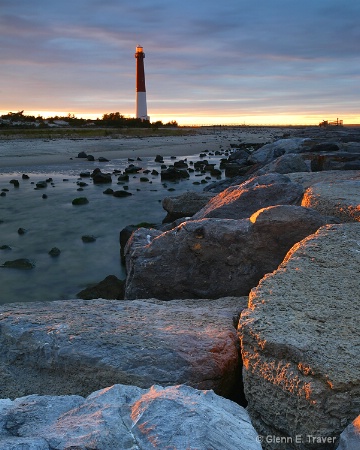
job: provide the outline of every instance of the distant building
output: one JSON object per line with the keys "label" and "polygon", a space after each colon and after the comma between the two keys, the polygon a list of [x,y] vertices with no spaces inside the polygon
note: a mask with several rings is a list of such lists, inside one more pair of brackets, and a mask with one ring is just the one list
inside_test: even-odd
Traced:
{"label": "distant building", "polygon": [[330,121],[324,120],[318,125],[321,127],[338,126],[343,126],[343,120],[341,120],[337,118],[336,121]]}
{"label": "distant building", "polygon": [[139,45],[136,48],[135,59],[136,57],[136,118],[143,120],[150,120],[150,118],[147,114],[146,89],[145,86],[145,80],[144,61],[145,55],[143,51],[143,47]]}

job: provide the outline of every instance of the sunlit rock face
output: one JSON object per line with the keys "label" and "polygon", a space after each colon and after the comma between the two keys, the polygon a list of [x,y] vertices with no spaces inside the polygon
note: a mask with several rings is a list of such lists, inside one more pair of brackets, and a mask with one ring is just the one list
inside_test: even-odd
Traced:
{"label": "sunlit rock face", "polygon": [[188,300],[165,302],[155,300],[125,301],[103,300],[74,300],[47,302],[8,304],[0,306],[0,397],[18,397],[32,393],[58,395],[69,394],[87,395],[93,391],[115,383],[129,384],[147,388],[154,384],[171,385],[184,383],[200,389],[212,389],[225,397],[236,393],[240,369],[239,344],[236,331],[236,326],[240,312],[247,306],[247,298],[236,298],[198,301]]}
{"label": "sunlit rock face", "polygon": [[289,205],[300,204],[303,193],[303,187],[297,183],[292,183],[288,177],[284,175],[275,173],[271,173],[252,178],[240,185],[232,186],[217,195],[207,203],[204,207],[191,218],[197,220],[207,218],[239,219],[248,218],[259,209],[277,205]]}
{"label": "sunlit rock face", "polygon": [[341,433],[340,438],[339,445],[336,450],[358,450],[360,447],[360,414],[351,424],[347,426],[345,430]]}
{"label": "sunlit rock face", "polygon": [[330,214],[337,217],[343,222],[347,222],[360,221],[360,180],[340,180],[342,181],[330,182],[324,182],[315,184],[308,188],[305,193],[302,202],[303,206],[314,208],[320,212]]}
{"label": "sunlit rock face", "polygon": [[0,448],[5,449],[49,450],[55,448],[59,450],[74,449],[113,450],[140,449],[144,450],[161,449],[185,449],[262,450],[257,440],[257,435],[244,408],[209,391],[200,391],[184,385],[168,387],[153,386],[148,390],[118,384],[93,393],[86,398],[78,396],[64,396],[60,397],[31,395],[13,400],[0,400]]}
{"label": "sunlit rock face", "polygon": [[276,269],[288,251],[294,244],[315,231],[330,220],[313,210],[297,206],[280,205],[259,210],[248,219],[238,220],[212,218],[185,222],[170,231],[160,234],[143,229],[137,230],[130,239],[125,250],[127,266],[127,276],[125,292],[125,298],[130,299],[154,297],[165,300],[177,298],[218,298],[230,295],[247,295],[264,275]]}
{"label": "sunlit rock face", "polygon": [[287,446],[281,447],[274,442],[264,442],[267,449],[291,448],[302,449],[335,449],[336,442],[325,442],[322,447],[314,437],[328,437],[337,439],[342,431],[359,413],[360,380],[359,361],[360,357],[359,312],[360,223],[323,226],[318,232],[295,245],[289,252],[277,271],[264,277],[256,288],[251,291],[249,298],[249,308],[242,313],[239,325],[242,349],[245,394],[249,403],[248,410],[257,431],[264,436],[275,435],[288,437]]}

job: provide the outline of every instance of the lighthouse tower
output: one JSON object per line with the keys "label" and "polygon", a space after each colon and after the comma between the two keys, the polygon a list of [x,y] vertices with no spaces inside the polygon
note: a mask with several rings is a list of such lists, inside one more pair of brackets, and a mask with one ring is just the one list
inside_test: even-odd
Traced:
{"label": "lighthouse tower", "polygon": [[138,45],[136,48],[135,56],[136,60],[136,118],[144,120],[150,120],[150,118],[147,114],[146,91],[145,82],[144,60],[145,56],[142,46]]}

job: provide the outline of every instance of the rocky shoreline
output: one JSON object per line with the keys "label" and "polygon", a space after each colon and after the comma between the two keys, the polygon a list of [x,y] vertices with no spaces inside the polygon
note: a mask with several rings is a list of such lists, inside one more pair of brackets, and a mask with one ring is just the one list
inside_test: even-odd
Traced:
{"label": "rocky shoreline", "polygon": [[208,186],[203,195],[191,194],[163,199],[168,219],[157,227],[132,230],[122,244],[127,271],[124,301],[101,299],[9,304],[0,306],[0,368],[2,375],[0,409],[0,448],[39,450],[77,448],[102,450],[134,448],[263,449],[267,450],[356,449],[360,447],[360,381],[359,288],[360,246],[360,131],[340,128],[333,129],[301,129],[286,137],[262,146],[239,145],[223,163],[232,176]]}

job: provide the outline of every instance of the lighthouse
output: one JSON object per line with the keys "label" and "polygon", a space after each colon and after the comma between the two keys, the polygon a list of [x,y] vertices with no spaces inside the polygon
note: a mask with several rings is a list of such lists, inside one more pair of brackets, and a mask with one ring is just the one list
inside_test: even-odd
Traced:
{"label": "lighthouse", "polygon": [[143,51],[143,47],[139,45],[136,48],[135,56],[136,60],[136,118],[143,120],[150,120],[150,118],[147,114],[146,89],[145,86],[145,80],[144,61],[145,55]]}

